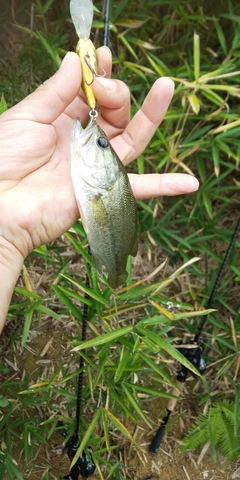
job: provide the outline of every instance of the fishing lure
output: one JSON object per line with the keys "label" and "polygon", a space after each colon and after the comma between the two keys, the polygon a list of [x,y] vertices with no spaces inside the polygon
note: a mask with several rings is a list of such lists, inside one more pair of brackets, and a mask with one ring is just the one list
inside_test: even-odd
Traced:
{"label": "fishing lure", "polygon": [[83,79],[82,80],[82,88],[89,106],[92,110],[96,110],[96,100],[94,94],[92,85],[95,77],[98,76],[97,71],[97,67],[96,50],[90,38],[90,34],[93,18],[93,12],[94,12],[92,0],[70,0],[70,11],[73,23],[75,27],[79,40],[76,47],[76,52],[80,59]]}

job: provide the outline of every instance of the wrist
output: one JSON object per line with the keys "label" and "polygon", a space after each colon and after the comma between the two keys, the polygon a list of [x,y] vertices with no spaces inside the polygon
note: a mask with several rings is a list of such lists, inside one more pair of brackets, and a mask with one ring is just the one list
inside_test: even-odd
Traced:
{"label": "wrist", "polygon": [[20,252],[16,248],[16,247],[6,240],[4,237],[0,236],[0,332],[2,330],[8,310],[14,288],[20,274],[24,259]]}

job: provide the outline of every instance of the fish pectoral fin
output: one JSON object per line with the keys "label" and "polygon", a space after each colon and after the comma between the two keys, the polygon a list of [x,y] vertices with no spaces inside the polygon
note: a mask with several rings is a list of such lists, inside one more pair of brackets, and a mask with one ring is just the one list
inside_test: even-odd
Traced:
{"label": "fish pectoral fin", "polygon": [[135,240],[130,252],[130,255],[134,257],[137,255],[138,249],[138,236],[136,236]]}
{"label": "fish pectoral fin", "polygon": [[108,277],[108,281],[110,286],[114,289],[121,285],[122,284],[126,282],[128,274],[126,273],[128,272],[125,272],[118,276],[116,276],[112,275],[112,277],[109,273]]}
{"label": "fish pectoral fin", "polygon": [[101,196],[99,193],[91,202],[91,206],[94,217],[96,222],[99,226],[104,227],[108,225],[109,219],[107,211]]}

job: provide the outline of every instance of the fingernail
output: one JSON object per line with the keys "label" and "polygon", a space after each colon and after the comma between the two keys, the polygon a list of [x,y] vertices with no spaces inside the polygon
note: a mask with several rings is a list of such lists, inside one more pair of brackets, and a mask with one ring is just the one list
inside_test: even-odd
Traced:
{"label": "fingernail", "polygon": [[112,53],[110,48],[107,46],[105,45],[99,48],[104,49],[108,49],[106,50],[110,52],[111,53]]}
{"label": "fingernail", "polygon": [[67,52],[67,53],[63,59],[61,65],[60,64],[60,69],[62,69],[66,64],[71,54],[71,52]]}

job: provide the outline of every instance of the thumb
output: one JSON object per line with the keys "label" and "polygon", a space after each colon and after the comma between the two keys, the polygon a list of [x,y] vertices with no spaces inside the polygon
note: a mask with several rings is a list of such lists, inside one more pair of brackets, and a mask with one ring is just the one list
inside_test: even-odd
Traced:
{"label": "thumb", "polygon": [[59,69],[51,78],[46,81],[31,94],[29,95],[12,109],[12,114],[14,112],[14,116],[22,119],[29,120],[46,124],[51,123],[59,117],[70,103],[74,100],[78,93],[81,83],[81,70],[79,56],[73,52],[68,52],[66,56],[65,56]]}

